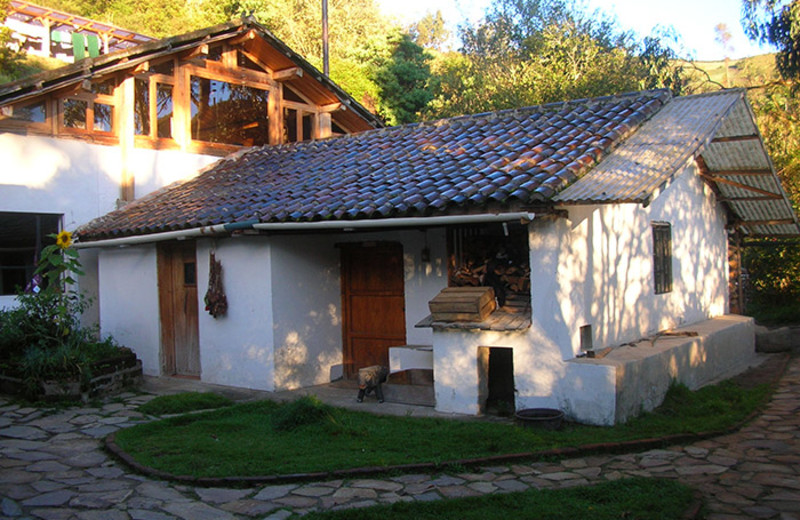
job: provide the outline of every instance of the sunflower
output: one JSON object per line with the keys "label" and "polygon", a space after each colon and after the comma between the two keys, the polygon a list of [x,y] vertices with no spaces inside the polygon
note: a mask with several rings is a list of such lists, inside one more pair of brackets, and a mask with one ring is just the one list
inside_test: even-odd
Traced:
{"label": "sunflower", "polygon": [[69,248],[72,244],[72,234],[68,231],[64,230],[57,234],[56,241],[56,245],[63,250]]}

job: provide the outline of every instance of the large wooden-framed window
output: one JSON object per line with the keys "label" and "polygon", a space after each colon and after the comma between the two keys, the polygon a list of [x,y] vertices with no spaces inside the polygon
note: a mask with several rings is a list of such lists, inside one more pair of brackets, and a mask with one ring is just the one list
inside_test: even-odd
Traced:
{"label": "large wooden-framed window", "polygon": [[147,73],[136,76],[134,83],[134,134],[164,144],[163,140],[168,140],[166,144],[173,144],[174,132],[174,99],[173,95],[175,80],[174,76],[175,66],[174,60],[169,60],[158,64],[149,65]]}
{"label": "large wooden-framed window", "polygon": [[205,74],[197,69],[190,75],[190,92],[191,140],[208,143],[244,146],[259,146],[269,144],[269,120],[268,116],[269,90],[266,85],[238,81],[218,75]]}
{"label": "large wooden-framed window", "polygon": [[661,222],[652,222],[653,248],[654,284],[655,294],[664,294],[672,291],[673,282],[672,271],[672,257],[671,226],[669,223]]}

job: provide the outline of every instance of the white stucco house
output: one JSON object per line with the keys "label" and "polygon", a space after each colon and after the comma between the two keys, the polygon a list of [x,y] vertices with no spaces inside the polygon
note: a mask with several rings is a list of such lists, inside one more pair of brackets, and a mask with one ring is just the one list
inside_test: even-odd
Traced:
{"label": "white stucco house", "polygon": [[[745,367],[753,352],[753,321],[729,313],[737,272],[729,273],[729,259],[742,235],[797,235],[800,227],[765,151],[743,90],[675,98],[661,89],[375,130],[304,143],[256,146],[221,159],[194,177],[146,196],[79,228],[79,247],[97,252],[101,330],[137,352],[147,374],[192,376],[211,383],[272,391],[324,384],[373,364],[388,365],[392,371],[432,370],[436,409],[446,412],[478,415],[499,390],[519,408],[546,407],[563,409],[571,419],[594,424],[613,424],[659,404],[672,378],[696,387]],[[435,320],[428,303],[448,286],[493,284],[499,307],[479,321]],[[220,262],[228,312],[215,317],[204,311],[213,257]]]}
{"label": "white stucco house", "polygon": [[[71,230],[166,185],[191,176],[223,156],[249,146],[316,139],[379,127],[381,122],[326,77],[253,20],[245,19],[166,39],[154,40],[114,27],[15,0],[8,23],[38,30],[47,52],[47,35],[67,24],[71,30],[104,37],[104,53],[82,59],[73,64],[12,83],[0,85],[0,220],[0,308],[13,305],[17,290],[31,280],[39,250],[52,241],[46,236],[62,229]],[[80,279],[81,290],[97,299],[97,252],[86,248],[80,257],[88,275]],[[97,322],[99,310],[96,306],[89,319]]]}

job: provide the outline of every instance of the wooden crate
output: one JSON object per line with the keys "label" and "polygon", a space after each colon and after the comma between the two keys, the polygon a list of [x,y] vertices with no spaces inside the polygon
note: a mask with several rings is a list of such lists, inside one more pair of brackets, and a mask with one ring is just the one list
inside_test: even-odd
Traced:
{"label": "wooden crate", "polygon": [[471,322],[479,322],[484,320],[497,308],[493,289],[489,287],[449,287],[441,291],[434,299],[429,302],[429,306],[433,321],[456,322],[460,321]]}

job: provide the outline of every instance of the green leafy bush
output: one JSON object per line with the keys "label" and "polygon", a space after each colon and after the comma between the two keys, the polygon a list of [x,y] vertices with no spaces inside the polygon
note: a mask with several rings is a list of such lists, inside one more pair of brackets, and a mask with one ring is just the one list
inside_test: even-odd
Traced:
{"label": "green leafy bush", "polygon": [[79,318],[89,304],[88,299],[70,287],[76,282],[71,276],[83,274],[76,251],[70,249],[71,235],[65,231],[51,236],[57,242],[42,249],[42,258],[36,269],[37,283],[31,286],[36,290],[17,295],[17,308],[0,310],[0,371],[23,380],[29,395],[36,397],[44,381],[77,381],[84,385],[93,377],[91,367],[94,362],[120,355],[123,351],[111,338],[101,339],[97,327],[83,327]]}
{"label": "green leafy bush", "polygon": [[272,427],[277,432],[286,432],[293,431],[303,426],[328,423],[336,423],[332,414],[333,408],[324,404],[315,396],[304,396],[296,400],[281,406],[272,414]]}

